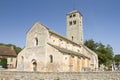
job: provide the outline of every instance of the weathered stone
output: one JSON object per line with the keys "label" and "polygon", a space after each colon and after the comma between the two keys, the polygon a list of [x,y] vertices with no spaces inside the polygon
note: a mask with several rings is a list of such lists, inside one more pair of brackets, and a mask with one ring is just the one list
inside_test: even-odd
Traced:
{"label": "weathered stone", "polygon": [[[120,72],[70,72],[72,73],[66,72],[61,72],[57,73],[53,72],[55,73],[51,72],[26,72],[10,71],[0,71],[0,80],[120,80]],[[110,76],[113,75],[115,76]]]}

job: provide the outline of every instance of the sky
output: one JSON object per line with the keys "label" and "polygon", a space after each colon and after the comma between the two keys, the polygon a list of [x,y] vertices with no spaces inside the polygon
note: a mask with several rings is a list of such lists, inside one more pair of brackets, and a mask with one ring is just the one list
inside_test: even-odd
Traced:
{"label": "sky", "polygon": [[87,40],[92,39],[96,42],[100,42],[106,45],[109,44],[111,45],[115,54],[120,54],[120,36],[119,32],[120,28],[120,0],[0,0],[0,43],[13,44],[22,48],[25,47],[26,41],[26,34],[28,31],[36,21],[37,21],[45,25],[52,30],[64,36],[66,36],[66,14],[70,12],[75,9],[81,12],[83,16],[83,25],[84,37],[84,41]]}

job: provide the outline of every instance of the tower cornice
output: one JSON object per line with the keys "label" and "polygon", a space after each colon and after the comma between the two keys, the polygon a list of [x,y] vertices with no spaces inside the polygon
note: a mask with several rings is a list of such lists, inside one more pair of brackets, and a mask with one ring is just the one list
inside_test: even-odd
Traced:
{"label": "tower cornice", "polygon": [[73,13],[78,13],[82,16],[83,16],[80,11],[76,10],[74,10],[70,12],[66,15],[75,14]]}

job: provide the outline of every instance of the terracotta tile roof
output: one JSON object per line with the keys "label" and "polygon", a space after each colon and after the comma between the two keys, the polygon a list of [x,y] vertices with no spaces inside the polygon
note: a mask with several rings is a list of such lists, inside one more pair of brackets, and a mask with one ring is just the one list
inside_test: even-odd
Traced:
{"label": "terracotta tile roof", "polygon": [[14,49],[13,49],[9,47],[0,45],[0,56],[5,56],[12,57],[16,57],[17,56]]}

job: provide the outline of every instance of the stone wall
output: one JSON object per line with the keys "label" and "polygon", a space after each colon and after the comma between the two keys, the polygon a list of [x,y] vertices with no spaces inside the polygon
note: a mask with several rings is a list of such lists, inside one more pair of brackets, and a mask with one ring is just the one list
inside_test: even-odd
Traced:
{"label": "stone wall", "polygon": [[60,72],[56,73],[52,73],[44,72],[46,73],[40,72],[25,72],[9,71],[0,71],[0,80],[120,80],[120,72],[66,72],[58,73]]}

